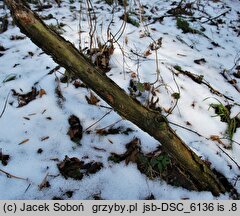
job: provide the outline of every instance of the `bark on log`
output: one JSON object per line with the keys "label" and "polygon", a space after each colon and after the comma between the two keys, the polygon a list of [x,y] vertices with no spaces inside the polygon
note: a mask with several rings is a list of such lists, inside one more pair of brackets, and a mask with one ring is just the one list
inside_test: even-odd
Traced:
{"label": "bark on log", "polygon": [[196,184],[196,187],[200,190],[205,190],[210,191],[215,195],[226,192],[226,189],[208,166],[182,141],[169,125],[167,120],[161,113],[148,109],[125,93],[122,89],[89,62],[87,58],[82,55],[72,44],[48,28],[34,12],[22,4],[20,0],[5,0],[17,25],[23,33],[27,35],[34,43],[52,57],[55,62],[62,66],[67,70],[77,76],[93,90],[104,100],[110,105],[123,117],[130,121],[149,134],[161,143],[165,151],[171,155],[180,165],[183,169],[187,171]]}

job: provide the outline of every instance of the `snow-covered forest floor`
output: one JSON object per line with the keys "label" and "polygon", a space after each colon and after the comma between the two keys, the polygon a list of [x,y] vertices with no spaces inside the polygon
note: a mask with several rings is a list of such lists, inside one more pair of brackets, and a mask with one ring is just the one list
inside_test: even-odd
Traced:
{"label": "snow-covered forest floor", "polygon": [[[30,5],[32,10],[36,11],[43,21],[95,61],[113,81],[144,105],[162,112],[167,117],[171,126],[187,145],[213,168],[226,177],[240,194],[240,35],[240,0],[190,0],[182,1],[152,0],[129,0],[126,8],[119,2],[92,0],[93,1],[63,0],[59,6],[54,0],[39,0]],[[25,36],[13,22],[9,11],[1,0],[0,3],[0,159],[0,199],[221,199],[231,199],[230,193],[215,197],[209,192],[197,192],[171,185],[169,181],[162,180],[165,170],[171,163],[166,155],[161,155],[160,143],[130,122],[122,118],[83,83],[71,76]],[[143,165],[135,163],[135,156],[140,152],[144,156]]]}

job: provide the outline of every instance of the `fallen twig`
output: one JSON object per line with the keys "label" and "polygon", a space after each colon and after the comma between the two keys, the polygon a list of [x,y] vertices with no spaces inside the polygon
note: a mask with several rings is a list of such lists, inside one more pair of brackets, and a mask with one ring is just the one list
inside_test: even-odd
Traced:
{"label": "fallen twig", "polygon": [[5,101],[3,109],[0,115],[0,119],[2,117],[6,109],[9,96],[11,91],[10,90]]}
{"label": "fallen twig", "polygon": [[83,133],[85,132],[93,126],[99,122],[105,117],[109,114],[111,114],[109,113],[113,111],[111,110],[109,111],[105,114],[98,120],[84,130]]}
{"label": "fallen twig", "polygon": [[[180,73],[187,76],[193,80],[195,82],[199,84],[203,84],[207,86],[213,94],[215,94],[221,97],[223,97],[231,101],[235,101],[233,99],[223,94],[217,90],[212,87],[206,80],[204,80],[203,76],[195,74],[192,73],[192,72],[181,70],[183,69],[177,68],[173,68],[176,70]],[[169,71],[170,70],[177,75],[179,74],[175,72],[172,68],[168,67]]]}
{"label": "fallen twig", "polygon": [[5,175],[9,178],[13,178],[22,180],[29,181],[28,179],[16,176],[9,173],[1,169],[0,168],[0,172],[1,172],[5,174],[7,174]]}

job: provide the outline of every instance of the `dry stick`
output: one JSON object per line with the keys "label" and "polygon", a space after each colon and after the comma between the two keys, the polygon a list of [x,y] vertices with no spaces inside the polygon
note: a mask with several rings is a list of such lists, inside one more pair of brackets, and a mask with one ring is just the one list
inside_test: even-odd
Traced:
{"label": "dry stick", "polygon": [[1,169],[0,168],[0,172],[1,172],[5,174],[7,174],[5,175],[9,178],[13,178],[22,180],[29,181],[28,179],[16,176],[9,173]]}
{"label": "dry stick", "polygon": [[100,128],[103,130],[109,127],[112,127],[116,124],[122,121],[124,119],[119,119],[121,120],[118,120],[115,122],[111,124],[106,126],[104,128]]}
{"label": "dry stick", "polygon": [[[187,76],[193,80],[195,82],[199,84],[203,84],[207,86],[213,94],[215,94],[219,96],[221,96],[231,101],[235,101],[233,99],[223,94],[217,90],[212,87],[207,81],[203,81],[203,77],[200,76],[192,73],[188,71],[184,71],[180,69],[174,69],[176,70],[180,73]],[[174,74],[178,75],[178,73],[176,73],[173,69],[173,68],[168,67],[168,69],[172,71]]]}
{"label": "dry stick", "polygon": [[[149,29],[148,29],[146,24],[144,24],[144,21],[142,17],[141,6],[142,8],[141,2],[138,0],[139,6],[140,21],[143,25],[143,27],[145,31],[146,33],[147,31],[147,36],[152,40],[154,45],[156,46],[154,50],[155,52],[155,58],[156,70],[157,76],[156,81],[155,81],[149,85],[153,85],[159,81],[160,75],[159,63],[158,54],[158,49],[162,46],[157,47],[158,45],[156,41],[151,35]],[[162,77],[161,80],[163,83]]]}
{"label": "dry stick", "polygon": [[79,25],[78,23],[79,33],[78,31],[79,35],[79,49],[81,53],[82,51],[82,25],[81,24],[82,20],[82,16],[83,12],[82,14],[83,8],[82,1],[80,1],[80,5],[79,16]]}
{"label": "dry stick", "polygon": [[5,101],[3,109],[0,115],[0,119],[2,117],[6,109],[8,99],[11,91],[10,90]]}
{"label": "dry stick", "polygon": [[232,162],[233,160],[233,162],[238,168],[239,169],[240,169],[240,165],[238,165],[238,163],[227,153],[219,146],[217,144],[217,147],[229,158]]}
{"label": "dry stick", "polygon": [[[189,131],[196,134],[200,137],[205,138],[203,139],[210,140],[199,133],[193,130],[178,124],[174,123],[170,121],[169,122],[169,123],[176,126]],[[238,163],[227,153],[223,150],[220,146],[216,145],[232,162],[240,169],[240,165],[238,165]]]}
{"label": "dry stick", "polygon": [[240,93],[240,89],[234,81],[233,83],[231,76],[228,74],[227,74],[225,70],[224,71],[220,73],[235,89]]}
{"label": "dry stick", "polygon": [[217,16],[212,18],[210,18],[207,20],[200,23],[206,23],[210,21],[212,21],[220,17],[225,15],[230,11],[232,10],[230,9]]}
{"label": "dry stick", "polygon": [[[168,115],[166,117],[170,115],[172,113],[175,108],[176,107],[177,107],[178,102],[179,98],[177,99],[176,100],[176,101],[174,105],[170,110]],[[172,71],[173,79],[176,85],[178,90],[178,94],[180,95],[180,89],[178,84],[177,83],[176,78],[175,80],[175,75]],[[179,112],[180,116],[181,116],[180,110],[178,108]]]}
{"label": "dry stick", "polygon": [[113,111],[111,110],[109,111],[105,114],[97,121],[95,122],[84,130],[83,133],[85,132],[93,126],[99,122],[105,117]]}
{"label": "dry stick", "polygon": [[121,27],[117,33],[116,33],[114,37],[116,37],[119,32],[121,31],[121,32],[117,39],[115,40],[117,41],[121,38],[126,28],[127,22],[127,4],[126,0],[124,0],[124,20]]}
{"label": "dry stick", "polygon": [[193,130],[181,125],[175,123],[170,121],[168,121],[169,123],[176,126],[189,131],[196,134],[200,137],[202,137],[208,140],[209,139],[205,137],[196,131]]}

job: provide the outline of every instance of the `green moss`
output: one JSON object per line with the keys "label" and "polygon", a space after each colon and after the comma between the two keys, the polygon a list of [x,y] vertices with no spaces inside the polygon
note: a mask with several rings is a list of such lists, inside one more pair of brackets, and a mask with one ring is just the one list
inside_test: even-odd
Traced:
{"label": "green moss", "polygon": [[130,13],[129,11],[128,13],[125,14],[127,15],[123,14],[120,18],[120,19],[124,20],[128,23],[134,25],[135,27],[139,27],[140,25],[139,20],[138,22],[137,18],[133,17]]}
{"label": "green moss", "polygon": [[182,70],[181,66],[177,65],[176,64],[173,68],[176,70],[181,71]]}
{"label": "green moss", "polygon": [[178,28],[182,30],[184,34],[185,33],[190,33],[195,34],[199,33],[199,31],[194,29],[190,27],[189,23],[185,20],[181,18],[178,17],[177,20],[177,24],[176,22],[177,28]]}
{"label": "green moss", "polygon": [[210,103],[210,107],[214,109],[217,117],[218,116],[219,116],[222,122],[226,122],[227,124],[227,129],[225,133],[230,141],[230,144],[232,144],[232,140],[235,132],[236,132],[237,124],[236,117],[232,118],[230,116],[230,112],[228,108],[221,103],[217,104],[212,103],[211,105]]}

